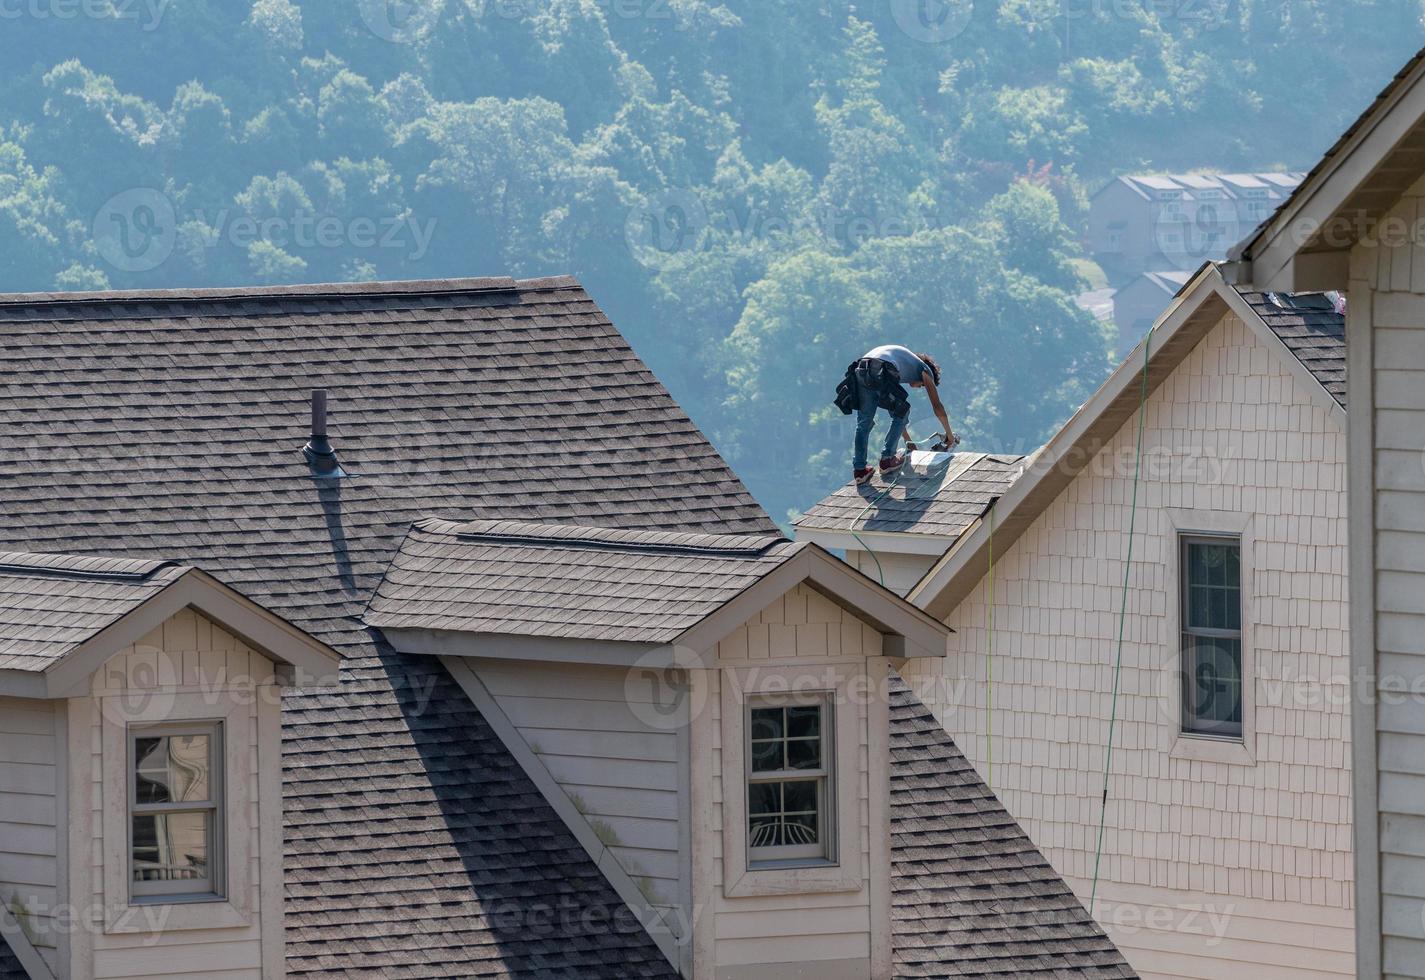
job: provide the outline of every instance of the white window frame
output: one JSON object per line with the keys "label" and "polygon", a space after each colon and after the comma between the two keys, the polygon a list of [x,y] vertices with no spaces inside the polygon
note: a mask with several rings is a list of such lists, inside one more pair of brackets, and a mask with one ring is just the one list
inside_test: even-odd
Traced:
{"label": "white window frame", "polygon": [[[1255,550],[1255,539],[1252,515],[1238,512],[1167,508],[1164,548],[1164,581],[1168,616],[1161,670],[1162,732],[1170,758],[1244,766],[1256,766],[1255,723],[1256,663],[1253,621]],[[1242,621],[1242,729],[1240,738],[1182,732],[1182,565],[1181,542],[1184,537],[1236,537],[1240,543]]]}
{"label": "white window frame", "polygon": [[[153,932],[153,917],[143,910],[155,904],[162,905],[163,931],[246,927],[257,921],[251,876],[253,831],[261,832],[252,819],[253,791],[261,785],[261,809],[268,812],[272,798],[281,799],[278,767],[259,768],[252,754],[259,722],[253,710],[271,717],[265,722],[275,731],[280,720],[276,704],[253,703],[254,691],[225,692],[216,705],[210,694],[187,691],[140,690],[116,688],[95,691],[93,702],[101,729],[102,800],[102,889],[104,897],[104,933],[110,935]],[[225,774],[223,795],[225,894],[207,901],[157,901],[130,894],[131,820],[129,806],[129,728],[153,729],[170,724],[201,725],[222,722],[221,770]],[[86,712],[71,711],[71,738],[76,745],[89,738]],[[262,834],[263,870],[273,866],[267,847],[280,848],[280,838]],[[280,810],[273,808],[269,820],[280,820]]]}
{"label": "white window frame", "polygon": [[[748,828],[747,863],[749,869],[776,867],[782,868],[834,864],[836,860],[835,729],[835,709],[830,698],[824,695],[789,695],[785,696],[760,696],[747,699],[744,708],[744,779],[750,796],[750,786],[761,783],[782,783],[792,781],[817,781],[818,840],[816,844],[756,847],[751,840],[751,814],[749,805],[744,824]],[[821,766],[813,770],[779,770],[771,772],[754,772],[752,764],[753,730],[750,717],[755,708],[817,707],[820,711],[819,735]]]}
{"label": "white window frame", "polygon": [[[1180,574],[1177,600],[1179,604],[1179,644],[1184,692],[1187,686],[1186,644],[1189,636],[1235,640],[1238,645],[1238,713],[1237,730],[1216,732],[1190,727],[1193,720],[1187,709],[1185,696],[1180,709],[1180,729],[1183,734],[1241,742],[1242,689],[1245,685],[1241,672],[1241,664],[1244,654],[1241,624],[1246,615],[1242,600],[1241,575],[1241,538],[1234,534],[1180,533],[1176,539]],[[1194,546],[1227,547],[1236,552],[1239,566],[1238,601],[1238,628],[1234,630],[1191,626],[1187,615],[1190,602],[1189,556]]]}
{"label": "white window frame", "polygon": [[[209,902],[224,900],[226,893],[225,816],[223,806],[225,795],[225,767],[223,763],[223,726],[221,720],[166,723],[159,725],[130,725],[127,734],[128,877],[130,904],[165,904],[181,902]],[[209,814],[211,822],[208,844],[208,873],[206,878],[174,881],[140,881],[135,878],[133,823],[136,816],[159,813],[189,813],[194,812]],[[151,737],[177,737],[205,735],[209,740],[209,799],[198,803],[141,804],[137,798],[137,739]]]}
{"label": "white window frame", "polygon": [[[722,751],[720,764],[713,770],[721,779],[723,890],[727,898],[859,892],[867,886],[863,871],[860,785],[869,777],[857,769],[861,738],[874,731],[872,758],[886,751],[879,732],[888,731],[887,705],[875,699],[862,711],[851,688],[866,679],[865,661],[845,664],[810,663],[804,667],[771,664],[757,667],[722,667],[717,698]],[[745,777],[748,699],[792,695],[823,698],[833,707],[830,723],[835,736],[828,749],[833,768],[830,795],[834,800],[834,858],[819,860],[749,862],[747,781]],[[883,766],[878,778],[886,779]]]}

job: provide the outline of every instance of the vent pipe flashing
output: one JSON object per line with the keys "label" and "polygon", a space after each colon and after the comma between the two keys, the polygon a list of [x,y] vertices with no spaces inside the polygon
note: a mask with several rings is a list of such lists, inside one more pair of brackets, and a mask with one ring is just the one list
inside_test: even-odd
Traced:
{"label": "vent pipe flashing", "polygon": [[311,399],[311,437],[303,451],[313,476],[320,479],[335,479],[349,475],[341,468],[336,454],[327,437],[327,389],[313,389]]}

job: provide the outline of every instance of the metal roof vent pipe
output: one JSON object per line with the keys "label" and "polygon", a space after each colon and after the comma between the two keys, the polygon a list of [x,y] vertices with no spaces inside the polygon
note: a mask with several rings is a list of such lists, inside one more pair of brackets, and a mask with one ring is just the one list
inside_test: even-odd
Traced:
{"label": "metal roof vent pipe", "polygon": [[336,454],[327,438],[327,389],[313,389],[311,400],[311,436],[303,451],[314,477],[320,479],[336,479],[348,476],[340,465]]}

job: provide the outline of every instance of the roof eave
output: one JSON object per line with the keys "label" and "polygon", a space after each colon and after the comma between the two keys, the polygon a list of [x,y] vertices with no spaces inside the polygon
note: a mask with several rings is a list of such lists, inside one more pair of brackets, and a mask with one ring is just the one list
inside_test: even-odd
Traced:
{"label": "roof eave", "polygon": [[1230,282],[1253,285],[1266,291],[1297,292],[1345,289],[1348,281],[1348,253],[1368,223],[1380,217],[1418,177],[1425,159],[1425,88],[1419,84],[1425,73],[1425,59],[1418,54],[1346,133],[1271,218],[1229,252]]}
{"label": "roof eave", "polygon": [[173,580],[169,585],[82,643],[42,671],[30,675],[41,679],[42,691],[33,683],[3,676],[23,672],[0,673],[0,694],[55,699],[88,694],[91,676],[109,659],[184,609],[193,607],[279,664],[278,681],[285,686],[319,687],[336,685],[342,658],[335,650],[203,572],[189,568]]}

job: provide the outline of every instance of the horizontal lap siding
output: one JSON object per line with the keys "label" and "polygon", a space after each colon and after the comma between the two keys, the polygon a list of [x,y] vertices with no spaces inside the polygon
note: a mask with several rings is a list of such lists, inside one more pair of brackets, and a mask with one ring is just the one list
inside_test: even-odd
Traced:
{"label": "horizontal lap siding", "polygon": [[[1208,334],[1149,400],[1100,884],[1149,888],[1172,904],[1181,893],[1281,903],[1284,916],[1294,907],[1333,909],[1349,924],[1352,895],[1349,717],[1344,691],[1348,670],[1345,433],[1331,412],[1239,319],[1229,316]],[[992,687],[986,669],[988,608],[984,581],[947,620],[957,633],[942,677],[927,677],[922,666],[914,682],[983,776],[988,774],[987,724],[993,719],[993,787],[1059,872],[1086,890],[1092,877],[1130,512],[1137,414],[996,563]],[[1248,515],[1251,548],[1246,619],[1252,626],[1255,766],[1172,757],[1179,721],[1172,687],[1179,642],[1175,632],[1177,533],[1168,509]],[[1240,936],[1230,948],[1207,948],[1191,935],[1152,941],[1105,923],[1131,962],[1148,974],[1215,977],[1197,961],[1285,964],[1310,951],[1311,939],[1265,930]],[[1324,957],[1313,968],[1350,974],[1348,959]]]}
{"label": "horizontal lap siding", "polygon": [[586,665],[531,664],[501,661],[481,661],[474,669],[507,716],[645,896],[657,908],[676,908],[680,903],[682,873],[679,845],[679,779],[678,740],[674,726],[661,729],[649,725],[647,712],[631,710],[631,701],[651,705],[658,696],[648,680],[621,668]]}
{"label": "horizontal lap siding", "polygon": [[52,920],[60,895],[58,844],[59,770],[55,712],[50,702],[0,698],[0,901],[15,914],[42,953],[54,965],[58,940]]}
{"label": "horizontal lap siding", "polygon": [[[1379,249],[1367,311],[1372,316],[1374,415],[1376,673],[1379,692],[1376,709],[1383,971],[1390,976],[1425,978],[1425,699],[1419,692],[1425,691],[1425,294],[1425,251],[1418,244],[1411,248]],[[1425,211],[1421,197],[1407,196],[1396,211],[1408,216]],[[1411,275],[1398,274],[1401,255],[1414,257]]]}

